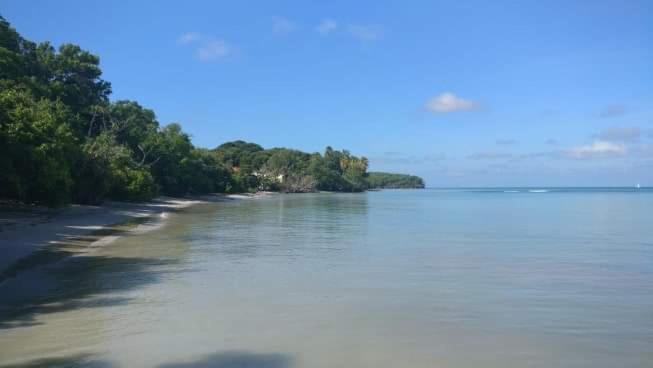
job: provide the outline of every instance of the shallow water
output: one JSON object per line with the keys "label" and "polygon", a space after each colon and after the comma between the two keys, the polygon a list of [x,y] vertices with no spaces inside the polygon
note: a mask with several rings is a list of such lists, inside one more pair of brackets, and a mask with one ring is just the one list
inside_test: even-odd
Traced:
{"label": "shallow water", "polygon": [[0,285],[0,362],[24,366],[163,367],[261,367],[265,368],[320,367],[653,367],[653,220],[649,217],[653,204],[653,192],[606,190],[529,190],[510,188],[498,190],[403,190],[348,194],[273,195],[265,198],[195,206],[170,217],[166,226],[150,233],[126,236],[89,254],[30,271]]}

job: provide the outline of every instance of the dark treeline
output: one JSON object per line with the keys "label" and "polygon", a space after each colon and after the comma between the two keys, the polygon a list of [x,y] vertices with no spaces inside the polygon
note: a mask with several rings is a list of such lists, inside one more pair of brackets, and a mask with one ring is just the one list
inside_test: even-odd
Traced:
{"label": "dark treeline", "polygon": [[367,176],[367,181],[370,188],[424,188],[425,186],[423,179],[417,176],[401,174],[378,172],[369,172]]}
{"label": "dark treeline", "polygon": [[353,156],[346,150],[340,151],[327,147],[325,154],[303,152],[282,148],[264,149],[256,144],[239,141],[225,143],[212,150],[195,147],[177,122],[163,126],[157,120],[154,112],[133,101],[110,101],[111,84],[103,79],[98,57],[73,44],[65,44],[56,49],[47,42],[35,43],[21,37],[4,18],[0,17],[0,197],[50,205],[59,205],[71,202],[95,204],[107,199],[126,200],[146,200],[160,194],[176,196],[215,192],[243,192],[261,190],[304,192],[320,190],[337,191],[362,191],[369,187],[366,158]]}

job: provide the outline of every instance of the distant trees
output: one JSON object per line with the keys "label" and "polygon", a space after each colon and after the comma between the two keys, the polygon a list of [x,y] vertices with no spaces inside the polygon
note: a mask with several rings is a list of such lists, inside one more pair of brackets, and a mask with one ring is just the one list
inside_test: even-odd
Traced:
{"label": "distant trees", "polygon": [[337,151],[328,146],[323,156],[317,152],[312,154],[285,148],[274,148],[265,150],[259,145],[242,141],[226,142],[214,150],[217,158],[227,167],[231,169],[233,177],[232,185],[241,191],[256,190],[277,190],[285,192],[310,192],[319,190],[332,191],[345,191],[352,192],[365,190],[367,186],[366,179],[367,159],[354,156],[345,150]]}
{"label": "distant trees", "polygon": [[424,188],[425,185],[423,179],[417,176],[398,174],[379,172],[369,172],[368,174],[367,181],[370,188]]}
{"label": "distant trees", "polygon": [[[47,42],[37,44],[21,37],[4,18],[0,17],[0,197],[54,206],[71,202],[96,204],[108,199],[136,201],[146,200],[160,194],[177,196],[213,192],[241,192],[261,190],[277,190],[286,192],[335,191],[363,191],[371,184],[367,173],[368,159],[354,156],[345,150],[340,151],[327,147],[323,155],[282,148],[265,149],[258,144],[239,141],[227,142],[212,150],[196,148],[179,124],[160,125],[154,112],[133,101],[110,101],[111,84],[101,78],[100,58],[75,45],[65,44],[56,49]],[[377,178],[373,186],[379,186]]]}

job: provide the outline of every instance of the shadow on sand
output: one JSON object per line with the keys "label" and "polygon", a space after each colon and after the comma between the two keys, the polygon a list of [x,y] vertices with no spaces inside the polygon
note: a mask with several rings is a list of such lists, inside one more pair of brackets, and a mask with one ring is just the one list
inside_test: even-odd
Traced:
{"label": "shadow on sand", "polygon": [[16,364],[0,365],[0,368],[75,368],[79,367],[92,368],[110,368],[114,366],[110,363],[102,360],[93,359],[91,355],[85,354],[78,354],[70,356],[42,358]]}
{"label": "shadow on sand", "polygon": [[[56,234],[56,239],[49,242],[49,244],[27,256],[19,259],[0,273],[0,284],[6,280],[18,276],[21,272],[29,270],[33,268],[50,264],[60,261],[72,255],[85,253],[89,250],[89,246],[95,242],[109,236],[123,236],[130,235],[130,231],[139,225],[150,226],[156,226],[158,219],[154,219],[147,217],[139,217],[130,219],[120,224],[110,226],[106,226],[101,229],[93,231],[87,234],[70,234],[61,232]],[[69,226],[68,227],[75,228],[75,226]]]}
{"label": "shadow on sand", "polygon": [[[164,267],[177,262],[166,259],[85,255],[70,257],[76,252],[54,248],[50,248],[39,252],[39,266],[26,269],[17,277],[6,279],[0,284],[0,329],[31,326],[40,324],[37,317],[44,314],[67,311],[77,309],[120,305],[128,303],[130,298],[110,295],[116,292],[129,290],[160,281],[162,275],[172,272],[171,267]],[[52,262],[43,265],[42,260]]]}
{"label": "shadow on sand", "polygon": [[208,355],[194,361],[174,363],[168,363],[157,366],[159,368],[290,368],[294,365],[291,357],[287,354],[275,353],[255,353],[243,351],[227,351],[225,352],[219,352]]}
{"label": "shadow on sand", "polygon": [[[244,351],[227,351],[225,352],[219,352],[207,355],[196,360],[172,363],[166,363],[158,366],[157,368],[291,368],[294,366],[292,358],[288,354],[274,353],[255,353]],[[0,364],[0,368],[102,368],[111,368],[116,366],[109,361],[95,358],[89,354],[78,354],[70,356],[41,358],[17,364],[3,365]]]}

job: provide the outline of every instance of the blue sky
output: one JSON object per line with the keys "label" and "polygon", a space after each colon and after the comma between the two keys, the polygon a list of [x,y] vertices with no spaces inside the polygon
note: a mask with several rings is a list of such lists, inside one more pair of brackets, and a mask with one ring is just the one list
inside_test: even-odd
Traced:
{"label": "blue sky", "polygon": [[113,86],[113,99],[132,99],[155,111],[161,123],[180,122],[198,146],[213,147],[227,140],[244,139],[267,147],[284,146],[314,152],[330,145],[370,157],[371,169],[420,174],[430,186],[583,185],[653,185],[653,1],[353,1],[245,1],[241,2],[189,1],[35,1],[1,0],[0,12],[22,35],[34,41],[71,42],[100,55],[104,76]]}

